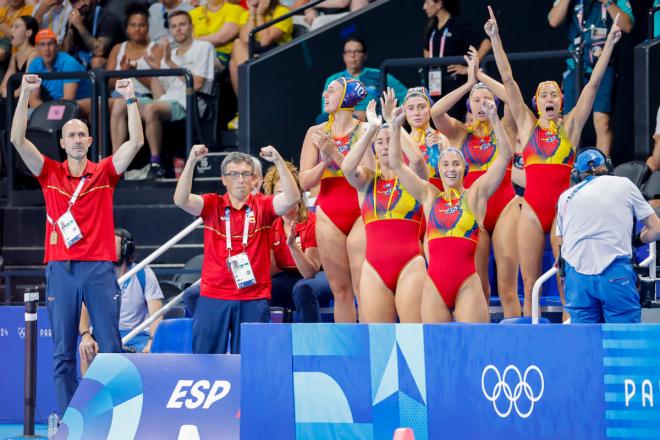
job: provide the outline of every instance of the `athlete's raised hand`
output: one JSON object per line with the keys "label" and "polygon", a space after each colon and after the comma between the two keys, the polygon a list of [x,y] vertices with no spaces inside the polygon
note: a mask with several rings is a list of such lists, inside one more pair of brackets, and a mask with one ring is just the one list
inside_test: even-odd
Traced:
{"label": "athlete's raised hand", "polygon": [[490,18],[487,21],[484,26],[484,30],[489,38],[493,38],[497,36],[499,32],[498,25],[496,20],[495,15],[490,5],[487,6]]}
{"label": "athlete's raised hand", "polygon": [[386,122],[391,123],[392,114],[397,105],[397,99],[394,92],[393,88],[389,87],[388,86],[387,91],[383,91],[382,97],[380,99],[382,115]]}
{"label": "athlete's raised hand", "polygon": [[375,126],[382,126],[382,117],[377,115],[376,110],[376,102],[373,98],[369,103],[366,110],[366,115],[367,121],[370,125]]}
{"label": "athlete's raised hand", "polygon": [[617,13],[614,19],[612,26],[608,35],[608,40],[614,45],[621,39],[622,33],[621,27],[618,24],[620,13]]}

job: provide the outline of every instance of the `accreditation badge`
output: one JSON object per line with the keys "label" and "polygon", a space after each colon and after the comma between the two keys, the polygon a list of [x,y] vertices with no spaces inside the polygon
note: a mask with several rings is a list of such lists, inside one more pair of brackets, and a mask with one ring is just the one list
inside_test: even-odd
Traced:
{"label": "accreditation badge", "polygon": [[239,289],[251,286],[256,284],[256,280],[253,273],[247,254],[245,252],[229,257],[227,261],[229,268],[231,271],[237,286]]}
{"label": "accreditation badge", "polygon": [[429,87],[429,94],[433,97],[437,97],[441,96],[442,92],[442,70],[438,68],[436,69],[429,69],[429,79],[428,83]]}
{"label": "accreditation badge", "polygon": [[62,234],[64,241],[66,247],[69,248],[83,238],[81,231],[74,218],[70,211],[66,211],[57,221],[57,224]]}

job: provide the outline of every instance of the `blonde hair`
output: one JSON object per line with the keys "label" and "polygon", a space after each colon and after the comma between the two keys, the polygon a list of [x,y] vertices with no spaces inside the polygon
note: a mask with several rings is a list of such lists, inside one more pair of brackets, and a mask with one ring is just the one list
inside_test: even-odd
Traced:
{"label": "blonde hair", "polygon": [[[265,195],[273,195],[275,183],[280,180],[280,176],[276,166],[272,165],[267,171],[263,179],[263,187]],[[297,223],[305,223],[308,218],[308,209],[304,202],[302,196],[297,205]],[[291,162],[285,160],[285,164],[287,168],[292,174],[300,192],[303,193],[299,180],[299,175],[297,167]]]}

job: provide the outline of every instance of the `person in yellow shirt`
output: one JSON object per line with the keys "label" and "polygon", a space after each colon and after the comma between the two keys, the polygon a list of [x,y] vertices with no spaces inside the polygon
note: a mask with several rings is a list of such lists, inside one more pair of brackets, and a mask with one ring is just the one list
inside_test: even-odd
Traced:
{"label": "person in yellow shirt", "polygon": [[192,20],[194,29],[193,38],[209,42],[215,47],[217,56],[224,69],[228,65],[230,56],[232,52],[232,44],[238,35],[241,22],[241,17],[244,11],[240,6],[231,3],[225,0],[208,0],[206,5],[199,6],[189,12]]}
{"label": "person in yellow shirt", "polygon": [[11,27],[14,21],[19,17],[24,15],[31,16],[33,12],[33,5],[26,4],[25,0],[7,0],[7,6],[0,7],[0,37],[11,37]]}
{"label": "person in yellow shirt", "polygon": [[[248,51],[249,33],[254,28],[289,13],[289,9],[281,5],[278,0],[247,0],[248,11],[243,11],[239,36],[234,42],[229,64],[231,84],[237,97],[238,95],[238,67],[248,59]],[[290,17],[256,33],[255,54],[262,54],[273,48],[286,43],[292,39],[293,21]],[[230,130],[238,130],[238,114],[227,124]]]}

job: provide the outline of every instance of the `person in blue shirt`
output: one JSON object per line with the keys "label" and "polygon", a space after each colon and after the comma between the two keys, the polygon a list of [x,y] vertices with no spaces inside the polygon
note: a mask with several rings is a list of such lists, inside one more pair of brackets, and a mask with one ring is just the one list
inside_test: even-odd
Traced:
{"label": "person in blue shirt", "polygon": [[[58,50],[57,37],[52,30],[45,28],[38,32],[35,40],[39,55],[28,66],[27,73],[35,74],[47,72],[85,72],[84,67],[69,54]],[[76,100],[80,106],[83,117],[89,113],[91,101],[91,87],[89,81],[77,79],[61,79],[57,80],[43,80],[41,88],[34,91],[29,100],[29,107],[34,108],[49,100]]]}
{"label": "person in blue shirt", "polygon": [[[660,37],[660,12],[656,12],[654,15],[654,28],[653,37],[656,38]],[[653,6],[653,7],[660,6],[660,0],[655,0]]]}
{"label": "person in blue shirt", "polygon": [[[364,40],[358,37],[354,36],[348,38],[345,42],[343,48],[343,59],[346,69],[328,77],[322,90],[326,90],[329,84],[340,77],[344,77],[358,79],[366,88],[367,94],[365,98],[355,106],[354,115],[359,119],[366,121],[366,108],[368,103],[373,99],[379,102],[380,76],[380,69],[365,67],[364,64],[367,58],[367,46]],[[407,93],[407,87],[391,75],[387,75],[387,79],[388,87],[393,88],[396,96],[399,103],[402,103]],[[322,113],[318,119],[318,124],[328,119],[328,114]]]}
{"label": "person in blue shirt", "polygon": [[[615,17],[619,15],[618,24],[623,32],[630,33],[634,25],[634,18],[629,0],[555,0],[553,6],[548,15],[549,26],[556,28],[569,19],[569,50],[573,51],[581,43],[583,48],[581,57],[583,77],[581,83],[586,84],[600,55]],[[593,107],[593,120],[597,138],[597,148],[609,157],[613,139],[611,124],[610,124],[613,107],[613,93],[616,74],[612,58],[599,87]],[[575,88],[576,79],[575,61],[570,57],[567,61],[568,70],[563,74],[563,114],[568,113],[575,105],[579,92]]]}

